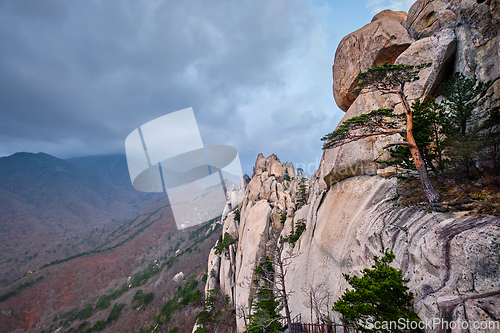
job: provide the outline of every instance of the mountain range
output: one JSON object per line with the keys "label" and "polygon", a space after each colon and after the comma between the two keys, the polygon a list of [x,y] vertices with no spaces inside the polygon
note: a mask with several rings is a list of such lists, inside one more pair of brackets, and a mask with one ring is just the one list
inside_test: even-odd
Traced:
{"label": "mountain range", "polygon": [[[74,331],[133,332],[154,324],[162,330],[181,326],[180,322],[189,323],[177,332],[189,332],[197,314],[203,307],[202,280],[206,278],[206,257],[220,234],[220,227],[215,220],[184,230],[178,231],[166,193],[140,193],[131,187],[125,156],[117,155],[81,157],[64,160],[42,153],[18,153],[0,159],[0,244],[3,255],[0,261],[3,283],[0,289],[0,332],[55,332]],[[165,313],[172,299],[186,299],[183,303]]]}
{"label": "mountain range", "polygon": [[120,155],[106,156],[94,156],[64,160],[42,153],[17,153],[7,157],[0,158],[0,241],[0,249],[4,255],[0,260],[1,281],[5,284],[17,279],[41,264],[89,250],[96,246],[104,237],[127,219],[131,218],[148,206],[166,196],[161,194],[154,195],[135,191],[126,180],[128,174],[125,157]]}

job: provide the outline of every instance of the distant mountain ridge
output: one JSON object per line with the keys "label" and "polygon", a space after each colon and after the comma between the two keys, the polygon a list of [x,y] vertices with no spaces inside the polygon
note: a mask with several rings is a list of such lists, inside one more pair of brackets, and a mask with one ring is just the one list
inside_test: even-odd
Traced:
{"label": "distant mountain ridge", "polygon": [[17,153],[10,156],[0,158],[0,221],[0,249],[4,255],[0,260],[0,280],[4,283],[17,279],[28,271],[35,269],[38,265],[88,250],[94,247],[119,225],[156,201],[167,198],[165,194],[153,194],[137,192],[127,181],[128,173],[125,157],[120,155],[81,157],[68,160],[63,160],[44,153]]}
{"label": "distant mountain ridge", "polygon": [[110,155],[95,155],[79,157],[74,157],[65,160],[87,170],[91,171],[104,177],[114,184],[131,191],[135,191],[132,186],[128,170],[126,156],[122,154],[114,154]]}

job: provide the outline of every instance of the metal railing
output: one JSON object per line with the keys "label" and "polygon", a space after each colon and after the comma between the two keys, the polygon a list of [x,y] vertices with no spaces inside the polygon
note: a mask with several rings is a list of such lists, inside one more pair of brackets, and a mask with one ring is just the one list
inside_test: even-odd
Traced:
{"label": "metal railing", "polygon": [[359,333],[356,327],[351,325],[331,324],[322,324],[302,323],[292,323],[289,333]]}
{"label": "metal railing", "polygon": [[280,318],[279,320],[284,328],[283,333],[358,333],[357,327],[352,325],[348,325],[329,323],[316,324],[310,323],[302,323],[301,313],[300,313],[291,319],[291,327],[289,328],[286,322],[286,318]]}

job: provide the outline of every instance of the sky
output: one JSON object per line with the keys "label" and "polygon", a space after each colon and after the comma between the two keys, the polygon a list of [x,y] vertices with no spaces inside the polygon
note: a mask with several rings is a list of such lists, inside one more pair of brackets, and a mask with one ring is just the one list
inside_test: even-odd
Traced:
{"label": "sky", "polygon": [[251,175],[253,165],[258,154],[276,154],[282,162],[289,161],[305,169],[308,176],[317,169],[322,153],[321,137],[334,130],[344,113],[336,106],[332,94],[332,65],[336,48],[343,37],[369,23],[374,15],[384,9],[408,11],[414,1],[376,0],[333,1],[255,0],[179,1],[167,0],[0,0],[0,157],[19,152],[44,152],[60,158],[102,154],[125,153],[124,142],[128,134],[143,124],[169,113],[192,106],[204,145],[230,145],[238,150],[244,173]]}

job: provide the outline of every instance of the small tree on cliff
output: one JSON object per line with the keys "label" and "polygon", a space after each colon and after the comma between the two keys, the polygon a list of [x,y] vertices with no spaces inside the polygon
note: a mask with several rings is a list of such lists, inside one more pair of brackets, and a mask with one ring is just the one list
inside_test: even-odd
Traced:
{"label": "small tree on cliff", "polygon": [[424,161],[421,155],[413,134],[413,114],[404,91],[405,84],[418,80],[420,71],[431,64],[411,65],[391,65],[386,62],[382,65],[373,67],[357,76],[357,87],[353,92],[358,93],[380,90],[384,94],[395,94],[399,97],[406,115],[406,129],[398,128],[396,117],[392,109],[380,109],[371,111],[370,113],[348,119],[334,131],[321,139],[325,141],[323,149],[331,148],[372,136],[400,134],[405,141],[393,143],[383,147],[403,146],[408,147],[421,181],[424,193],[431,204],[441,202],[441,197],[431,184]]}
{"label": "small tree on cliff", "polygon": [[475,77],[467,77],[463,74],[459,72],[455,72],[449,81],[443,83],[443,100],[445,117],[443,117],[442,130],[446,137],[447,153],[454,161],[458,162],[462,175],[467,182],[470,182],[471,176],[469,170],[471,166],[475,166],[473,159],[473,155],[477,154],[484,142],[479,134],[482,130],[486,129],[492,117],[489,117],[487,122],[482,126],[479,125],[486,116],[490,116],[498,106],[498,99],[492,99],[493,95],[487,93],[494,81],[481,82]]}
{"label": "small tree on cliff", "polygon": [[394,254],[386,249],[381,250],[383,257],[374,256],[374,263],[371,269],[367,268],[362,271],[362,277],[358,277],[353,275],[344,274],[344,278],[354,290],[347,289],[341,297],[334,303],[333,310],[338,312],[342,315],[341,319],[343,323],[356,325],[363,332],[376,332],[383,333],[406,332],[410,329],[403,330],[398,327],[390,326],[387,323],[398,324],[401,319],[405,322],[421,322],[420,318],[416,315],[412,308],[414,295],[405,284],[408,280],[402,279],[403,272],[389,265],[396,258]]}
{"label": "small tree on cliff", "polygon": [[279,313],[281,309],[281,303],[279,299],[275,297],[274,290],[274,280],[276,274],[272,260],[267,256],[264,260],[255,267],[254,272],[255,278],[252,282],[258,287],[252,304],[252,313],[249,317],[249,323],[248,332],[255,333],[271,333],[281,331],[282,326],[279,320],[281,317]]}
{"label": "small tree on cliff", "polygon": [[[254,271],[254,275],[253,286],[256,286],[256,292],[255,297],[252,303],[252,313],[249,317],[248,332],[262,332],[269,333],[281,328],[280,320],[285,322],[286,327],[291,327],[291,312],[289,308],[289,299],[292,292],[287,289],[285,278],[292,260],[300,254],[291,253],[292,250],[285,245],[286,241],[280,237],[280,231],[275,231],[271,233],[268,243],[270,255],[265,257],[256,267]],[[245,317],[243,308],[239,313]],[[278,315],[282,310],[284,315]]]}

